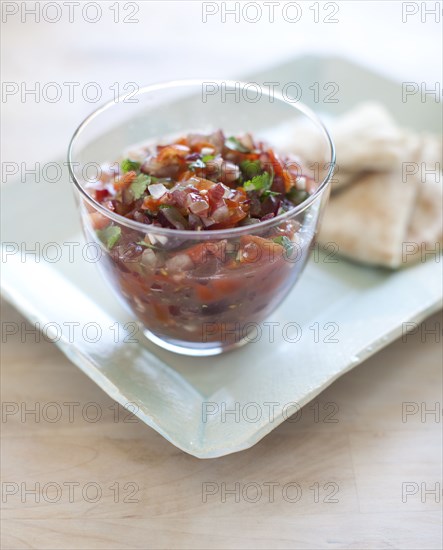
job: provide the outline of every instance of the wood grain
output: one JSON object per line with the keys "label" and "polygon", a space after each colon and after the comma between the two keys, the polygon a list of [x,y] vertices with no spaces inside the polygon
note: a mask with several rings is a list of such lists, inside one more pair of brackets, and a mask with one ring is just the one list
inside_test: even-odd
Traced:
{"label": "wood grain", "polygon": [[[437,324],[441,331],[441,314],[425,321],[422,331],[396,342],[340,379],[302,410],[301,418],[291,418],[250,450],[221,458],[203,461],[184,454],[115,403],[47,341],[34,342],[34,335],[8,337],[2,352],[2,498],[3,514],[2,549],[178,548],[403,548],[441,548],[441,484],[439,495],[429,493],[441,479],[441,415],[421,414],[423,408],[441,407],[441,343],[428,331]],[[12,307],[3,303],[2,322],[24,322]],[[401,415],[406,402],[410,415]]]}

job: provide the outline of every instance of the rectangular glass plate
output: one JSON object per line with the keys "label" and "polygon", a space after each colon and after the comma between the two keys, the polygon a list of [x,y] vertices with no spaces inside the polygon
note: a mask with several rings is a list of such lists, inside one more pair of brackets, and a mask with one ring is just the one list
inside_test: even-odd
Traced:
{"label": "rectangular glass plate", "polygon": [[[132,330],[131,320],[104,284],[94,264],[82,259],[82,236],[68,176],[53,184],[35,181],[8,185],[2,187],[2,292],[32,322],[38,323],[56,342],[65,355],[112,397],[182,450],[201,458],[217,457],[251,447],[297,409],[311,400],[336,379],[400,335],[406,322],[418,322],[442,306],[441,264],[437,258],[397,272],[359,266],[340,259],[337,263],[319,253],[312,257],[301,279],[283,304],[268,321],[276,323],[273,338],[269,326],[261,326],[261,337],[243,348],[220,357],[197,359],[175,355],[158,349]],[[303,57],[285,65],[248,78],[255,82],[297,82],[302,89],[304,102],[327,115],[334,115],[365,99],[378,99],[384,103],[404,126],[438,131],[438,105],[421,102],[418,96],[405,105],[401,100],[401,86],[341,59]],[[338,83],[340,103],[316,103],[310,87],[315,83]],[[23,259],[20,252],[35,247],[37,242],[43,255],[38,259],[29,254]],[[15,245],[6,243],[17,243],[19,253],[6,254]],[[97,343],[94,326],[100,326]],[[70,262],[70,247],[76,261]]]}

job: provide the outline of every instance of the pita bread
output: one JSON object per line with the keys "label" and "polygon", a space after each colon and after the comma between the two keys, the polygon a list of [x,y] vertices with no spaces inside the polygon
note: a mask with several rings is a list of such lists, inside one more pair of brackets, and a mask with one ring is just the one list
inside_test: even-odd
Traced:
{"label": "pita bread", "polygon": [[338,165],[342,171],[351,172],[392,170],[395,165],[404,157],[405,147],[405,134],[397,125],[387,110],[380,104],[371,102],[362,104],[336,120],[332,125],[331,132],[336,148]]}
{"label": "pita bread", "polygon": [[424,261],[435,253],[440,253],[443,239],[443,175],[441,171],[442,165],[442,147],[441,138],[423,133],[417,166],[420,181],[416,204],[406,234],[404,246],[404,260],[408,263],[415,261]]}
{"label": "pita bread", "polygon": [[[393,268],[422,259],[442,241],[443,208],[442,201],[442,140],[430,134],[418,133],[398,127],[388,111],[380,104],[369,102],[360,105],[328,125],[336,147],[337,157],[337,168],[332,181],[332,196],[326,210],[319,238],[320,243],[336,242],[342,255],[360,262]],[[315,128],[298,120],[291,120],[275,128],[270,136],[272,143],[280,150],[297,154],[308,163],[319,161],[325,152],[324,143]]]}
{"label": "pita bread", "polygon": [[[319,242],[336,242],[342,255],[362,262],[394,268],[417,261],[424,261],[434,250],[438,252],[443,232],[443,177],[441,173],[442,143],[437,136],[397,128],[383,108],[366,104],[350,113],[337,122],[334,130],[338,136],[337,151],[341,151],[344,158],[338,157],[340,169],[346,166],[341,179],[332,188],[348,186],[333,195],[327,207]],[[363,173],[369,166],[388,169],[382,172]],[[350,144],[346,151],[344,147],[346,135]],[[368,121],[372,112],[373,122]]]}
{"label": "pita bread", "polygon": [[[337,166],[332,185],[333,190],[340,189],[352,183],[358,173],[370,171],[391,171],[401,166],[402,160],[412,160],[419,146],[419,142],[414,134],[399,128],[389,113],[381,104],[371,102],[361,104],[344,115],[332,121],[327,125],[335,144],[337,161]],[[307,164],[326,161],[325,157],[326,151],[324,141],[317,128],[305,120],[296,119],[283,123],[267,132],[265,136],[279,151],[296,154]]]}
{"label": "pita bread", "polygon": [[417,261],[423,261],[435,254],[440,254],[441,250],[441,243],[443,239],[443,199],[442,178],[439,182],[426,180],[420,183],[416,204],[404,239],[402,259],[404,263],[411,263]]}
{"label": "pita bread", "polygon": [[385,172],[368,174],[352,185],[332,197],[326,209],[319,236],[320,243],[324,244],[332,242],[336,243],[340,254],[363,263],[379,265],[394,268],[401,265],[403,241],[411,218],[417,192],[418,180],[416,176],[408,178],[404,183],[400,172],[390,173]]}

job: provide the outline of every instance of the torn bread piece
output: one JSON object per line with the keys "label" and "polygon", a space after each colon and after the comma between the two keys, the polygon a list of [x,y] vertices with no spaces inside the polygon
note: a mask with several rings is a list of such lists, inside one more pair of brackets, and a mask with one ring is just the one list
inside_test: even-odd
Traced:
{"label": "torn bread piece", "polygon": [[337,244],[339,254],[364,263],[396,268],[402,264],[402,251],[404,238],[411,219],[420,179],[414,174],[403,183],[401,173],[385,173],[371,173],[364,176],[351,186],[338,193],[331,198],[325,212],[318,241],[323,244],[333,242]]}
{"label": "torn bread piece", "polygon": [[404,131],[399,127],[386,109],[379,103],[368,102],[361,104],[333,122],[331,129],[332,136],[336,147],[338,167],[345,172],[380,171],[393,170],[398,161],[404,157],[406,143]]}
{"label": "torn bread piece", "polygon": [[[357,175],[363,172],[391,171],[401,168],[402,159],[413,159],[420,143],[416,135],[399,127],[389,113],[381,104],[373,102],[364,102],[343,115],[332,120],[328,125],[336,150],[337,163],[331,189],[336,190],[353,183]],[[266,133],[266,137],[282,152],[295,153],[307,163],[326,162],[325,155],[326,150],[324,140],[318,130],[310,121],[295,119],[281,124]]]}
{"label": "torn bread piece", "polygon": [[427,257],[440,253],[443,239],[443,181],[442,162],[443,150],[441,137],[430,134],[421,134],[421,142],[416,165],[406,166],[407,172],[414,171],[414,175],[420,179],[419,188],[415,206],[405,239],[405,251],[406,261],[410,263],[414,261],[425,261]]}
{"label": "torn bread piece", "polygon": [[416,203],[410,223],[408,227],[404,241],[403,250],[403,260],[407,263],[411,263],[425,260],[441,253],[441,245],[443,238],[443,192],[441,183],[426,181],[420,183],[419,191]]}

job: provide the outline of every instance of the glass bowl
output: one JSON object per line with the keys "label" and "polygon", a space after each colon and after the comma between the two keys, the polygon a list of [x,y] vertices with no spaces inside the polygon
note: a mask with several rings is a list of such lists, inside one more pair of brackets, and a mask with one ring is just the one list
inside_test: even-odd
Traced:
{"label": "glass bowl", "polygon": [[[215,355],[248,342],[248,336],[285,298],[303,271],[315,238],[328,196],[335,159],[333,143],[325,127],[307,107],[273,90],[267,90],[255,84],[231,81],[185,80],[148,86],[106,104],[90,115],[76,130],[69,145],[68,165],[78,201],[83,230],[88,242],[98,245],[102,252],[98,265],[102,274],[135,318],[142,323],[144,333],[149,340],[170,351],[195,356]],[[306,200],[291,210],[266,221],[232,229],[198,231],[181,230],[152,226],[128,219],[104,207],[90,196],[88,189],[104,165],[116,161],[137,144],[195,132],[209,133],[221,128],[227,135],[238,135],[247,132],[260,139],[275,135],[275,126],[293,120],[301,128],[306,128],[307,135],[315,137],[316,162],[299,159],[302,172],[315,182],[315,188]],[[140,245],[142,241],[152,243],[150,249]],[[295,146],[298,139],[303,142],[305,132],[301,131]]]}

